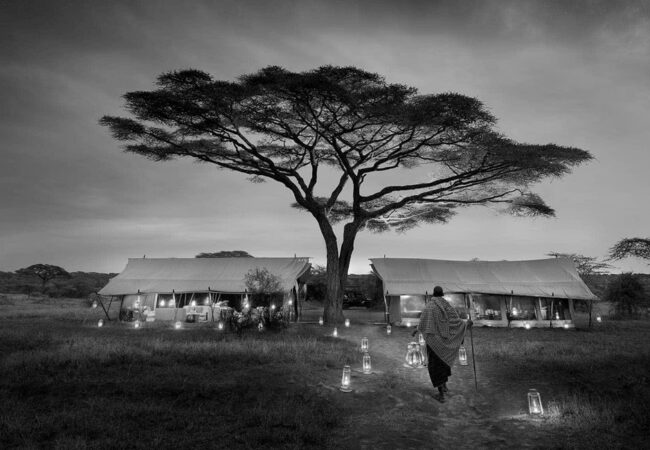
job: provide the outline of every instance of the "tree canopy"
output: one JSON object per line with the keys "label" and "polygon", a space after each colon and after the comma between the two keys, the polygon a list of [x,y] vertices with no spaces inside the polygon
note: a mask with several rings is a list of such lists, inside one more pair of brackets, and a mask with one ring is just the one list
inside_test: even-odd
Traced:
{"label": "tree canopy", "polygon": [[612,260],[619,260],[628,257],[635,257],[647,260],[650,260],[650,238],[624,238],[619,241],[609,249],[609,258]]}
{"label": "tree canopy", "polygon": [[[317,222],[327,248],[328,298],[325,309],[326,321],[342,319],[342,285],[346,278],[358,231],[364,230],[379,232],[389,230],[404,231],[423,223],[446,223],[460,208],[472,205],[492,205],[514,215],[551,216],[555,213],[530,187],[536,182],[569,173],[572,168],[592,158],[586,150],[552,144],[536,145],[516,142],[496,130],[496,120],[480,100],[455,93],[421,94],[413,87],[387,82],[382,76],[353,67],[325,66],[303,72],[294,72],[273,65],[231,81],[216,80],[205,72],[193,69],[169,72],[158,76],[156,90],[125,93],[126,108],[133,117],[104,116],[99,122],[109,128],[115,138],[126,143],[125,150],[160,162],[185,157],[244,174],[253,182],[276,181],[290,191],[294,206],[311,214]],[[342,240],[335,233],[334,224],[344,222]],[[403,176],[389,176],[396,171]]]}
{"label": "tree canopy", "polygon": [[24,268],[18,269],[15,273],[20,275],[35,276],[40,279],[43,287],[49,281],[58,277],[62,277],[66,278],[70,277],[69,273],[64,269],[58,266],[46,264],[37,264]]}
{"label": "tree canopy", "polygon": [[211,253],[207,252],[197,254],[194,258],[220,258],[241,257],[246,257],[250,258],[254,257],[247,252],[240,250],[234,250],[232,251],[222,251]]}
{"label": "tree canopy", "polygon": [[611,265],[601,261],[594,257],[590,257],[575,253],[571,253],[549,252],[547,256],[570,258],[575,263],[578,274],[583,277],[588,276],[606,274],[612,267]]}

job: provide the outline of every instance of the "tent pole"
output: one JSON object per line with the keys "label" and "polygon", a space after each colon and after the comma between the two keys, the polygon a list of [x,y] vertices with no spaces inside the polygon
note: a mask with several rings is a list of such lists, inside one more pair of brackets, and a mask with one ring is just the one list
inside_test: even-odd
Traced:
{"label": "tent pole", "polygon": [[[477,376],[476,371],[474,348],[473,337],[473,327],[472,325],[469,329],[470,333],[470,338],[472,353],[472,359],[474,375],[475,383],[475,390],[478,392]],[[466,302],[468,313],[469,320],[473,320],[471,318],[469,299],[469,298],[468,294],[464,294]]]}
{"label": "tent pole", "polygon": [[590,330],[592,327],[592,308],[593,302],[591,299],[589,302],[589,324],[588,326]]}
{"label": "tent pole", "polygon": [[385,307],[385,318],[387,326],[389,323],[390,325],[390,318],[389,307],[387,299],[388,295],[388,291],[386,290],[384,295],[383,296]]}

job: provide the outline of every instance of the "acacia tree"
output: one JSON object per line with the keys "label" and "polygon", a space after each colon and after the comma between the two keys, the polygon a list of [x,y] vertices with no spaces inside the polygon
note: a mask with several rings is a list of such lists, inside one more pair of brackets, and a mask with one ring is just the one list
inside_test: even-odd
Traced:
{"label": "acacia tree", "polygon": [[590,257],[574,253],[551,252],[546,255],[558,258],[568,258],[572,260],[576,266],[576,270],[582,278],[589,277],[595,275],[600,275],[608,273],[608,270],[612,268],[610,264],[600,261],[595,257]]}
{"label": "acacia tree", "polygon": [[624,238],[619,241],[613,246],[610,248],[608,256],[610,260],[619,260],[628,257],[635,257],[647,260],[650,260],[650,238]]}
{"label": "acacia tree", "polygon": [[[520,144],[495,131],[495,119],[479,100],[454,93],[420,95],[415,88],[386,82],[382,76],[352,67],[325,66],[298,74],[273,65],[231,81],[214,80],[208,73],[196,70],[175,71],[159,75],[155,90],[132,92],[123,95],[131,118],[105,116],[100,120],[118,140],[126,142],[125,150],[160,162],[182,156],[245,174],[254,182],[273,180],[290,190],[295,206],[314,216],[324,240],[327,258],[327,297],[324,314],[326,322],[342,320],[342,287],[346,278],[357,234],[361,231],[404,231],[423,223],[446,223],[459,208],[474,205],[496,205],[513,214],[552,216],[555,212],[528,188],[544,178],[564,176],[573,167],[592,158],[586,150],[551,145]],[[343,223],[341,241],[335,230],[336,223]],[[402,176],[397,183],[391,174],[398,170]]]}
{"label": "acacia tree", "polygon": [[210,253],[211,252],[203,252],[196,255],[195,258],[223,258],[240,257],[245,257],[250,258],[254,257],[247,252],[240,250],[234,250],[232,251],[222,251]]}
{"label": "acacia tree", "polygon": [[24,268],[19,269],[14,273],[29,276],[37,276],[41,281],[41,288],[44,289],[47,282],[57,277],[69,278],[70,274],[64,269],[58,266],[46,264],[37,264]]}

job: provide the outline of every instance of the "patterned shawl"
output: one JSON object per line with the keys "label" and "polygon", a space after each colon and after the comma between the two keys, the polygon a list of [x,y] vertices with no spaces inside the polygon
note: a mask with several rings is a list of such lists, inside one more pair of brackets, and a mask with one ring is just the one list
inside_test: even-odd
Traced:
{"label": "patterned shawl", "polygon": [[461,319],[455,309],[442,297],[432,297],[421,314],[418,329],[424,336],[427,344],[436,354],[442,360],[450,367],[452,366],[457,357],[459,348],[464,339],[464,337],[467,327],[467,323]]}

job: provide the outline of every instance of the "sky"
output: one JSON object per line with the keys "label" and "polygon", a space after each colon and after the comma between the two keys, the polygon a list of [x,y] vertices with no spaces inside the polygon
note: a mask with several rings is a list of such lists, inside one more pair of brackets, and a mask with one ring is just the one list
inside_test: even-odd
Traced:
{"label": "sky", "polygon": [[[406,233],[362,234],[357,238],[350,273],[368,273],[369,258],[392,257],[499,260],[538,259],[553,251],[604,258],[609,248],[622,237],[650,237],[650,176],[650,3],[646,1],[581,0],[571,1],[488,0],[484,1],[320,1],[312,0],[206,1],[0,0],[0,271],[12,271],[38,262],[58,265],[69,271],[120,272],[132,257],[192,257],[201,252],[244,250],[255,256],[308,256],[316,264],[325,264],[324,242],[312,217],[290,207],[288,191],[274,183],[252,184],[242,175],[184,161],[154,162],[125,152],[98,121],[103,115],[125,115],[121,95],[131,91],[152,89],[157,75],[174,69],[197,68],[219,79],[230,80],[273,64],[298,72],[325,65],[354,66],[383,75],[387,81],[415,86],[421,93],[457,92],[480,99],[498,119],[498,129],[517,141],[538,144],[553,143],[588,150],[595,158],[563,178],[543,182],[534,188],[556,212],[556,218],[513,218],[482,207],[464,210],[445,225],[424,225]],[[642,260],[628,259],[614,263],[613,271],[650,272],[650,266]]]}

